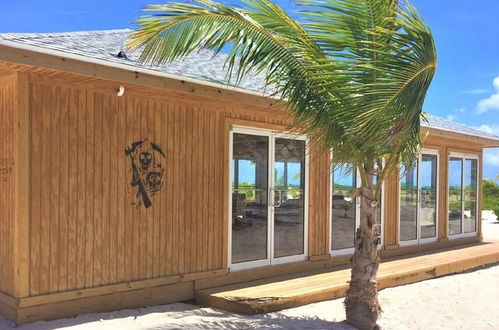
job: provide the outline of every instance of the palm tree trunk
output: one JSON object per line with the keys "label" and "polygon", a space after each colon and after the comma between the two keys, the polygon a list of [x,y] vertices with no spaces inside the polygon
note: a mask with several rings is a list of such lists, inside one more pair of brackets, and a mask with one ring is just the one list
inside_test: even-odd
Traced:
{"label": "palm tree trunk", "polygon": [[366,172],[367,182],[363,182],[363,187],[356,190],[355,194],[360,197],[361,206],[360,211],[360,227],[356,230],[355,245],[355,250],[352,259],[352,268],[350,286],[345,299],[346,317],[346,322],[355,327],[362,330],[367,330],[378,329],[377,320],[381,312],[381,308],[378,301],[377,286],[377,273],[380,261],[377,249],[379,241],[379,237],[376,233],[376,229],[377,203],[374,199],[373,184],[373,176],[366,167]]}

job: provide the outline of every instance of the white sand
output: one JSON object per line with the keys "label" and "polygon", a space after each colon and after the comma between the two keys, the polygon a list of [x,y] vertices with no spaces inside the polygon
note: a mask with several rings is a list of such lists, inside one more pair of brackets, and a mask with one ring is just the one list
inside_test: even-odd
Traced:
{"label": "white sand", "polygon": [[[394,288],[385,289],[380,292],[380,302],[384,311],[379,323],[385,329],[447,329],[499,329],[499,265],[488,268],[421,282]],[[209,308],[200,308],[196,306],[181,303],[108,313],[82,315],[75,318],[30,324],[17,328],[22,330],[61,329],[233,329],[288,329],[292,330],[311,329],[334,329],[343,330],[354,329],[340,322],[345,318],[342,299],[338,299],[308,305],[265,315],[249,316],[234,314]],[[499,223],[491,212],[486,212],[483,217],[484,234],[486,238],[499,239]],[[11,329],[13,324],[0,318],[0,329]]]}
{"label": "white sand", "polygon": [[[399,287],[386,289],[380,292],[380,302],[384,310],[379,324],[385,329],[499,329],[499,265],[486,269],[435,279]],[[83,315],[76,318],[46,322],[40,322],[20,327],[19,329],[185,329],[336,329],[346,330],[353,329],[341,323],[345,316],[341,299],[312,304],[266,315],[252,316],[238,315],[209,308],[199,308],[195,306],[180,303],[135,310],[131,310],[109,313]],[[11,327],[10,323],[0,320],[0,329],[7,329]]]}
{"label": "white sand", "polygon": [[[488,239],[499,240],[499,221],[497,220],[497,216],[491,211],[482,211],[482,219],[483,217],[482,225],[483,229],[482,230],[484,238],[484,239]],[[499,324],[498,327],[499,329]]]}

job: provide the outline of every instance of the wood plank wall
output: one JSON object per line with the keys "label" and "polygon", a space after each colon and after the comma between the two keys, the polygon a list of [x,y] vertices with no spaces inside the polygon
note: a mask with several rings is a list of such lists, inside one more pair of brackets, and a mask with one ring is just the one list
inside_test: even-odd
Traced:
{"label": "wood plank wall", "polygon": [[[127,88],[124,97],[117,97],[113,85],[96,79],[90,84],[77,77],[46,79],[32,76],[30,86],[31,150],[30,204],[31,208],[30,232],[31,236],[29,274],[31,296],[212,270],[222,269],[227,266],[227,219],[226,204],[228,184],[228,137],[227,120],[234,120],[289,126],[289,120],[283,115],[245,107],[176,96],[163,95],[154,89],[150,95]],[[317,156],[312,148],[310,155],[308,256],[324,256],[329,254],[330,171],[328,155]],[[165,186],[152,198],[153,206],[147,209],[133,205],[138,188],[131,186],[130,162],[123,150],[132,143],[145,138],[159,145],[166,153]],[[385,194],[385,245],[397,245],[398,239],[398,179],[391,179]]]}
{"label": "wood plank wall", "polygon": [[317,256],[329,256],[330,248],[330,225],[331,203],[331,167],[330,154],[321,153],[320,155],[312,146],[309,158],[309,195],[308,199],[309,203],[309,212],[308,216],[309,226],[309,240],[308,248],[310,257]]}
{"label": "wood plank wall", "polygon": [[14,139],[15,135],[14,128],[14,115],[16,87],[15,83],[15,75],[7,77],[3,76],[0,82],[0,292],[14,295],[13,248],[15,209],[15,180],[14,176],[15,160]]}
{"label": "wood plank wall", "polygon": [[398,230],[399,222],[399,188],[400,184],[398,171],[386,178],[383,188],[383,212],[384,210],[383,219],[383,245],[388,249],[392,248],[397,246],[399,238],[399,228]]}
{"label": "wood plank wall", "polygon": [[[31,203],[32,207],[31,282],[31,295],[97,286],[221,268],[222,214],[220,206],[222,199],[222,163],[215,156],[221,154],[222,140],[219,113],[189,106],[130,97],[118,97],[84,89],[32,83],[32,188]],[[146,138],[158,145],[166,152],[166,184],[153,199],[153,206],[147,209],[133,205],[137,189],[130,186],[130,162],[123,150],[132,143]]]}
{"label": "wood plank wall", "polygon": [[[129,94],[119,98],[113,93],[66,83],[62,84],[34,79],[30,85],[31,121],[31,211],[30,296],[78,289],[226,268],[226,212],[224,206],[227,170],[224,153],[229,134],[224,130],[225,118],[233,118],[284,125],[281,119],[263,117],[259,114],[249,115],[247,110],[240,112],[236,109],[220,106],[194,104],[177,99],[170,100],[142,97]],[[132,143],[145,138],[159,145],[166,153],[166,183],[157,195],[152,198],[153,206],[147,209],[133,205],[138,188],[131,186],[130,168],[131,164],[123,150]]]}

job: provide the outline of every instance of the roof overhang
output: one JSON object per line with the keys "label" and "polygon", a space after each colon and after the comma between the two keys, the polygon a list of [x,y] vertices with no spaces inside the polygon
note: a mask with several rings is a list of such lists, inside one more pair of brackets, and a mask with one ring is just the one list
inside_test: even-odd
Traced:
{"label": "roof overhang", "polygon": [[[155,70],[102,60],[70,53],[27,45],[0,39],[0,61],[11,63],[15,65],[21,65],[33,67],[41,67],[61,71],[144,86],[171,90],[177,92],[231,101],[248,105],[277,109],[284,109],[284,102],[274,97],[265,96],[261,93],[226,85],[213,83],[166,73]],[[499,147],[499,139],[495,139],[463,132],[458,132],[422,125],[421,130],[422,135],[427,135],[429,130],[431,136],[440,136],[479,144],[486,148]]]}
{"label": "roof overhang", "polygon": [[102,60],[75,54],[28,45],[0,39],[0,61],[35,67],[40,67],[111,80],[117,80],[127,83],[172,90],[177,92],[227,100],[245,104],[263,107],[281,108],[284,103],[277,98],[265,96],[261,93],[227,85],[208,82],[191,78],[169,74],[155,70]]}
{"label": "roof overhang", "polygon": [[468,143],[480,144],[483,148],[492,148],[499,147],[499,139],[495,139],[471,134],[462,132],[457,132],[440,128],[429,127],[427,126],[421,126],[421,135],[425,136],[426,135],[448,138],[456,140],[465,141]]}

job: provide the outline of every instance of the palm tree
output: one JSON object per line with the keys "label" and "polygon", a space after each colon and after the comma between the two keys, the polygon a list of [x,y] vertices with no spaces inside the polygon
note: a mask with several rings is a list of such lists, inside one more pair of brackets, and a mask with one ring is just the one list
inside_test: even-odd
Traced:
{"label": "palm tree", "polygon": [[414,7],[408,1],[401,4],[396,0],[299,0],[295,20],[277,5],[267,0],[244,0],[244,6],[240,8],[226,6],[209,0],[194,0],[194,3],[173,3],[149,6],[144,10],[151,13],[139,19],[129,46],[141,52],[140,60],[145,63],[165,64],[201,49],[212,49],[216,53],[228,49],[227,66],[229,79],[240,79],[248,74],[262,73],[268,85],[272,85],[286,103],[286,109],[315,145],[324,152],[333,151],[334,163],[349,164],[358,169],[361,179],[361,188],[351,191],[352,197],[359,197],[361,204],[360,226],[356,233],[350,285],[345,301],[347,323],[361,329],[375,329],[381,309],[378,302],[376,276],[380,260],[377,250],[379,239],[375,231],[377,208],[381,184],[387,176],[397,172],[402,163],[407,168],[412,165],[420,151],[420,123],[423,101],[436,69],[436,53],[432,33]]}

